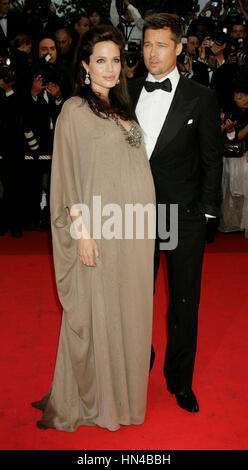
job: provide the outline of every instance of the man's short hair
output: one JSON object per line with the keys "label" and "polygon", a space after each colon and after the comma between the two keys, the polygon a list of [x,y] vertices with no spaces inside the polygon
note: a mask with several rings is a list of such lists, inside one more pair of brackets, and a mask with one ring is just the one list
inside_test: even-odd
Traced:
{"label": "man's short hair", "polygon": [[73,26],[78,23],[81,19],[82,18],[87,18],[85,19],[89,20],[89,18],[86,13],[80,13],[82,14],[78,14],[73,17],[73,23],[72,21]]}
{"label": "man's short hair", "polygon": [[66,27],[62,28],[61,28],[57,30],[56,29],[55,36],[56,38],[57,33],[66,33],[71,39],[72,37],[72,33],[70,29]]}
{"label": "man's short hair", "polygon": [[154,29],[152,30],[160,29],[171,30],[171,38],[176,44],[180,43],[183,35],[183,28],[180,19],[177,15],[173,14],[165,13],[158,13],[146,17],[144,23],[143,34],[144,36],[147,29]]}

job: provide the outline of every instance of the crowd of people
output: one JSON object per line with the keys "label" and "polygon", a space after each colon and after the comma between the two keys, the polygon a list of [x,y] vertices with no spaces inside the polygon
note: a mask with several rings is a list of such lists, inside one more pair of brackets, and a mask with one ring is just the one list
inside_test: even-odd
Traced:
{"label": "crowd of people", "polygon": [[[10,230],[13,237],[22,237],[22,230],[40,230],[50,228],[50,214],[49,203],[51,162],[55,124],[64,103],[73,93],[74,71],[73,64],[79,38],[93,26],[100,24],[111,24],[121,30],[125,41],[125,74],[128,81],[146,75],[142,49],[142,31],[146,12],[142,16],[137,8],[127,0],[123,0],[122,10],[115,0],[110,1],[109,18],[104,18],[99,5],[93,4],[89,11],[76,12],[69,26],[62,15],[58,16],[50,1],[26,0],[23,13],[19,15],[11,14],[10,0],[0,0],[0,210],[0,236]],[[184,28],[183,49],[178,58],[178,69],[181,74],[207,87],[215,89],[221,110],[222,132],[225,143],[223,174],[223,193],[222,214],[220,218],[211,220],[208,227],[208,241],[212,241],[217,229],[228,232],[244,230],[248,238],[248,193],[247,170],[248,116],[248,0],[227,0],[214,2],[208,1],[201,12],[197,1],[183,2],[189,8],[183,12],[179,2],[162,1],[160,11],[179,14]]]}

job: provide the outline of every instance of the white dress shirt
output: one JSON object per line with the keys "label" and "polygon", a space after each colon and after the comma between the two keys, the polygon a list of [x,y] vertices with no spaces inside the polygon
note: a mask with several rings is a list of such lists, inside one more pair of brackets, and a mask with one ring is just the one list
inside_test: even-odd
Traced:
{"label": "white dress shirt", "polygon": [[7,17],[0,20],[0,24],[5,35],[7,38],[7,18]]}
{"label": "white dress shirt", "polygon": [[[144,140],[148,158],[150,159],[157,140],[171,105],[180,77],[177,67],[175,67],[173,71],[158,81],[161,82],[168,78],[170,79],[172,87],[172,92],[167,92],[159,89],[152,92],[147,92],[143,86],[136,108],[136,114],[144,135]],[[148,72],[147,81],[156,82],[155,78]]]}
{"label": "white dress shirt", "polygon": [[[143,86],[135,111],[140,125],[143,131],[146,150],[148,158],[150,159],[163,125],[166,118],[174,96],[180,77],[177,67],[176,67],[166,76],[158,81],[161,82],[168,78],[170,79],[172,87],[172,91],[168,92],[159,89],[152,92],[147,92]],[[156,82],[153,76],[148,72],[147,81]],[[205,217],[214,218],[215,217],[205,213]]]}

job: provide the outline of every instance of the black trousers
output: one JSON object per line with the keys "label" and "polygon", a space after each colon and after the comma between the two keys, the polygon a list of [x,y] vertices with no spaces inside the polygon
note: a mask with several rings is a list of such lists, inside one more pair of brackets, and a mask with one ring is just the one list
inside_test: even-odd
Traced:
{"label": "black trousers", "polygon": [[[195,360],[197,339],[198,312],[200,297],[202,265],[206,234],[206,222],[204,214],[199,215],[179,215],[178,228],[178,245],[174,250],[168,251],[164,251],[167,262],[167,268],[169,292],[168,323],[168,338],[164,368],[164,372],[167,383],[167,387],[170,392],[175,393],[186,391],[191,388]],[[158,271],[160,254],[159,245],[160,240],[157,238],[155,249],[155,279]]]}

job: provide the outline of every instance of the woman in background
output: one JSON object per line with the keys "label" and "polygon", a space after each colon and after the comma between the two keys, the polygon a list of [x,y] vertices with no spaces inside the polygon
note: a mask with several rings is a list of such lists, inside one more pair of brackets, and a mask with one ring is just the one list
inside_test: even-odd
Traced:
{"label": "woman in background", "polygon": [[223,167],[222,189],[223,193],[222,214],[220,221],[219,230],[225,233],[239,231],[244,231],[245,237],[248,238],[248,146],[248,87],[247,82],[248,77],[247,72],[243,71],[235,86],[234,101],[228,114],[224,127],[226,134],[226,142],[241,145],[243,149],[239,156],[230,157],[224,156]]}

